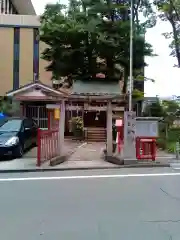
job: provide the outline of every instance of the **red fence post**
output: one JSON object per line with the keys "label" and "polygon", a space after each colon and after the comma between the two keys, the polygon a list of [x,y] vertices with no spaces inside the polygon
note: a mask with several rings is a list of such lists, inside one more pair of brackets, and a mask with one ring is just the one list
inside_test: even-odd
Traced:
{"label": "red fence post", "polygon": [[151,149],[152,153],[152,161],[155,161],[156,157],[156,139],[153,139],[152,144],[152,149],[151,147],[152,151]]}
{"label": "red fence post", "polygon": [[39,166],[40,168],[41,164],[41,129],[38,129],[38,137],[37,144],[38,142],[37,147],[37,166]]}
{"label": "red fence post", "polygon": [[136,157],[139,161],[140,155],[140,141],[139,137],[136,137]]}
{"label": "red fence post", "polygon": [[121,145],[120,147],[121,143],[120,132],[117,132],[118,137],[117,135],[118,139],[118,145],[117,143],[118,147],[118,153],[120,153],[121,149]]}

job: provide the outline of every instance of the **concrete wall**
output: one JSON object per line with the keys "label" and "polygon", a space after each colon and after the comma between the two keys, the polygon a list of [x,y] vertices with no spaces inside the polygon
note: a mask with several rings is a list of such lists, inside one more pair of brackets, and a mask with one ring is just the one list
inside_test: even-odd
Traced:
{"label": "concrete wall", "polygon": [[4,14],[0,14],[0,26],[4,26],[9,27],[7,26],[12,26],[29,27],[36,27],[34,28],[40,27],[39,16],[33,15],[18,15]]}
{"label": "concrete wall", "polygon": [[40,57],[39,72],[39,77],[40,81],[47,85],[52,86],[51,76],[52,76],[51,72],[47,72],[45,69],[46,66],[47,68],[48,63],[44,60],[41,58],[41,54],[47,46],[46,45],[44,42],[40,42],[39,51],[40,49]]}
{"label": "concrete wall", "polygon": [[13,39],[14,33],[13,28],[0,28],[0,36],[1,34],[0,41],[0,96],[2,96],[8,91],[12,89],[13,83]]}
{"label": "concrete wall", "polygon": [[28,83],[31,83],[33,79],[33,29],[29,29],[23,28],[25,29],[20,29],[20,53],[19,64],[20,68],[19,75],[19,85],[22,86],[23,86]]}

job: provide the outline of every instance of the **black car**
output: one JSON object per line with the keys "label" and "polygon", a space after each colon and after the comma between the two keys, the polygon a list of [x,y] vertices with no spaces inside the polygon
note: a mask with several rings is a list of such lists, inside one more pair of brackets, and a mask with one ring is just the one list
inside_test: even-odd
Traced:
{"label": "black car", "polygon": [[4,156],[6,155],[14,157],[22,157],[25,149],[29,148],[33,145],[37,144],[37,139],[38,127],[36,123],[33,119],[25,118],[6,118],[8,119],[1,120],[0,127],[0,156]]}

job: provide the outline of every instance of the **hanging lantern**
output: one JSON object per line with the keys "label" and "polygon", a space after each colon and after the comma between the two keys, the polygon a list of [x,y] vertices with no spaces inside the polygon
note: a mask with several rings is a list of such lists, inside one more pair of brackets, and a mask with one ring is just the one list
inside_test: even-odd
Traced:
{"label": "hanging lantern", "polygon": [[59,109],[54,109],[54,118],[55,120],[59,120],[60,118],[60,109],[58,108]]}
{"label": "hanging lantern", "polygon": [[96,114],[95,121],[98,121],[99,119],[97,115]]}

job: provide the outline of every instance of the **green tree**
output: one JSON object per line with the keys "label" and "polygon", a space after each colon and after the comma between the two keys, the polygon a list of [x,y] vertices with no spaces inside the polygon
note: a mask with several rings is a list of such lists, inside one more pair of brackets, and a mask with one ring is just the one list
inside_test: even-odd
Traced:
{"label": "green tree", "polygon": [[178,102],[173,100],[164,100],[162,103],[163,108],[165,113],[164,121],[169,125],[167,126],[171,126],[176,119],[180,116],[180,106]]}
{"label": "green tree", "polygon": [[5,114],[10,116],[17,112],[18,112],[19,108],[18,104],[14,101],[12,101],[12,99],[5,97],[1,97],[0,100],[0,112],[4,113]]}
{"label": "green tree", "polygon": [[143,112],[143,116],[146,117],[161,117],[161,118],[165,116],[166,115],[164,109],[164,108],[158,98],[156,101],[146,105],[146,106]]}
{"label": "green tree", "polygon": [[180,116],[180,106],[178,102],[173,100],[166,100],[160,101],[158,98],[157,101],[150,104],[147,104],[144,110],[143,115],[143,116],[148,117],[158,117],[162,118],[164,122],[168,124],[168,126],[171,126],[173,124],[174,120]]}
{"label": "green tree", "polygon": [[[53,79],[66,79],[71,85],[72,79],[86,80],[97,78],[97,73],[101,73],[105,75],[105,80],[110,81],[116,80],[121,78],[121,74],[117,69],[117,65],[122,67],[125,77],[124,92],[126,92],[126,85],[129,72],[129,31],[130,27],[129,14],[130,5],[127,1],[120,4],[115,4],[110,0],[105,1],[95,0],[70,0],[68,7],[60,4],[48,4],[45,9],[44,13],[41,17],[41,26],[40,39],[48,45],[41,57],[49,62],[47,70],[52,72]],[[137,81],[144,80],[143,74],[143,70],[146,65],[144,58],[146,56],[153,56],[152,51],[152,46],[145,42],[144,36],[140,35],[140,33],[145,32],[145,26],[147,25],[147,21],[142,24],[141,25],[136,14],[136,18],[134,30],[134,76]],[[141,1],[139,5],[135,11],[142,10],[144,5]],[[121,15],[121,19],[115,19],[115,13]]]}
{"label": "green tree", "polygon": [[171,48],[171,52],[170,55],[177,58],[177,60],[178,64],[175,66],[180,67],[180,0],[156,0],[158,1],[154,1],[154,4],[157,8],[159,12],[158,17],[163,21],[169,22],[172,28],[172,31],[163,33],[163,35],[167,38],[165,39],[170,39],[172,40],[169,46]]}

